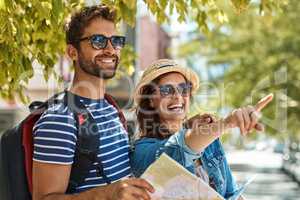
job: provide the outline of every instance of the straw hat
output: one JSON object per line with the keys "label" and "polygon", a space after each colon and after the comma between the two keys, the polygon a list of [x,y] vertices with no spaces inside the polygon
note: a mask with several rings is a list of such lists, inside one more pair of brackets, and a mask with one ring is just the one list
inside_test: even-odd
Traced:
{"label": "straw hat", "polygon": [[140,95],[142,91],[142,88],[158,77],[164,74],[172,72],[177,72],[183,75],[188,81],[192,83],[192,94],[196,92],[198,90],[199,86],[199,80],[198,76],[194,71],[187,67],[185,67],[178,65],[175,61],[167,59],[161,59],[152,63],[144,72],[140,80],[135,89],[134,96],[134,101],[135,105],[138,105],[140,100]]}

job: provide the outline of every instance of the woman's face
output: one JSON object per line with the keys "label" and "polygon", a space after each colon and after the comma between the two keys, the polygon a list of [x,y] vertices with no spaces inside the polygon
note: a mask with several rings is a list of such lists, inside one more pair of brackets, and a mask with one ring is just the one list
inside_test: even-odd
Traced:
{"label": "woman's face", "polygon": [[162,76],[155,87],[155,91],[152,99],[151,100],[152,107],[158,112],[161,122],[173,120],[177,121],[181,124],[184,119],[189,108],[190,98],[191,86],[186,80],[182,74],[174,72],[163,75]]}

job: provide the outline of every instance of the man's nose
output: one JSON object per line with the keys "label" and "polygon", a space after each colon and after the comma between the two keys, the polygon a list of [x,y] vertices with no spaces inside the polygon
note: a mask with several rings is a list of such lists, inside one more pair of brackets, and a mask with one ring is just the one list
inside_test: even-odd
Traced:
{"label": "man's nose", "polygon": [[111,54],[115,54],[115,50],[111,43],[110,39],[107,43],[106,47],[103,49],[104,53]]}

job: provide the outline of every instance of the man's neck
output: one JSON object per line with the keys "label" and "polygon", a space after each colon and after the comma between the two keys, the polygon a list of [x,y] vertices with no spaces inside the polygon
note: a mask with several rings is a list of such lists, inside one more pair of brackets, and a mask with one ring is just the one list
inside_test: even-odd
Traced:
{"label": "man's neck", "polygon": [[104,98],[106,82],[105,80],[94,76],[81,76],[80,74],[80,77],[75,73],[74,79],[71,87],[70,90],[73,93],[80,96],[92,99],[102,99]]}

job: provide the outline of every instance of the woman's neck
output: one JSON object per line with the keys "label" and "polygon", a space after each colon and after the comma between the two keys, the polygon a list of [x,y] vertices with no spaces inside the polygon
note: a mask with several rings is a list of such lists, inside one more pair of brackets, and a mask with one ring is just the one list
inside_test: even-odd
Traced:
{"label": "woman's neck", "polygon": [[169,133],[172,133],[173,134],[179,131],[182,127],[182,120],[165,120],[161,122],[161,126],[167,129]]}

